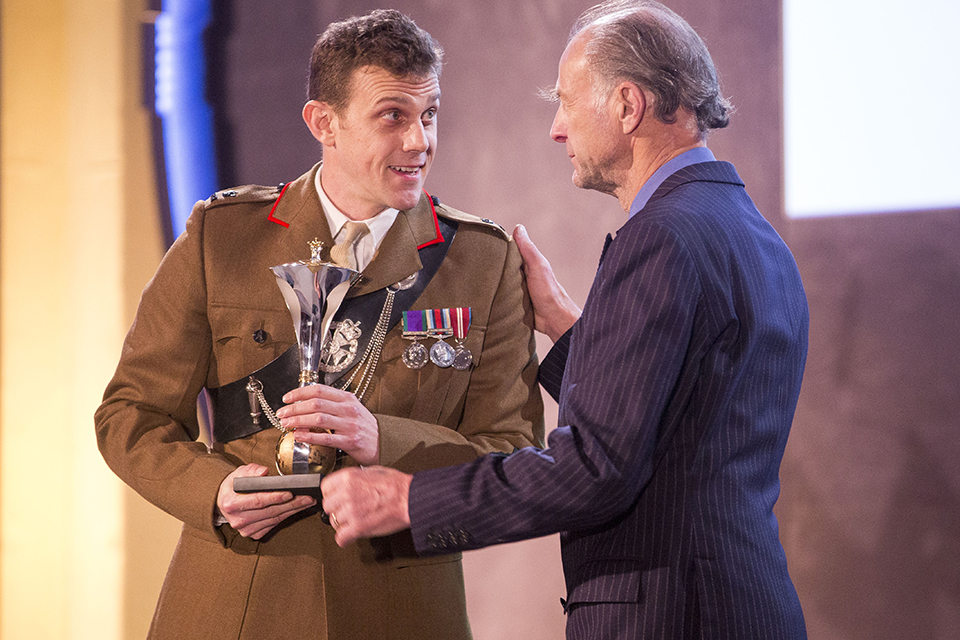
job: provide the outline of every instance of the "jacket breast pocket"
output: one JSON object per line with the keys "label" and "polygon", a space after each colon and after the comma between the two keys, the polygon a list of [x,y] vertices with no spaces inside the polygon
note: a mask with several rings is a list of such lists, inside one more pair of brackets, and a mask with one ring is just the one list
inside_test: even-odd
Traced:
{"label": "jacket breast pocket", "polygon": [[256,309],[224,305],[212,305],[208,311],[212,333],[214,362],[210,365],[214,368],[218,385],[226,384],[241,378],[261,368],[289,349],[296,341],[290,316],[288,310]]}
{"label": "jacket breast pocket", "polygon": [[[368,405],[372,411],[456,428],[472,375],[482,361],[484,327],[470,329],[463,346],[471,352],[473,359],[471,366],[461,371],[451,366],[442,368],[429,360],[419,369],[409,367],[404,361],[403,352],[411,346],[413,341],[402,337],[402,327],[398,325],[388,334],[375,375],[375,386]],[[428,352],[437,341],[434,337],[418,340]],[[454,348],[457,341],[446,337],[445,341]]]}

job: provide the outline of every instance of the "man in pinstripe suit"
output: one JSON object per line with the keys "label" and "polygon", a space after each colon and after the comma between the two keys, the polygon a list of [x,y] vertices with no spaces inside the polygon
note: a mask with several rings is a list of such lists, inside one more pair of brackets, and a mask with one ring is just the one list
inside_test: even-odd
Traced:
{"label": "man in pinstripe suit", "polygon": [[338,517],[337,543],[343,546],[360,537],[381,535],[409,527],[421,555],[469,549],[560,532],[567,591],[567,638],[707,638],[744,639],[806,638],[801,606],[789,576],[772,509],[779,492],[779,468],[798,397],[807,348],[808,310],[797,267],[787,247],[756,209],[732,165],[716,161],[704,143],[709,130],[727,125],[729,106],[720,94],[712,59],[696,33],[673,12],[654,2],[622,1],[601,4],[580,17],[561,62],[555,95],[560,105],[550,134],[569,152],[576,185],[616,196],[629,217],[605,251],[582,313],[554,279],[551,268],[520,227],[516,232],[540,329],[556,342],[541,367],[541,382],[560,402],[559,424],[545,450],[529,448],[463,465],[406,475],[378,467],[335,473],[324,481],[324,509]]}

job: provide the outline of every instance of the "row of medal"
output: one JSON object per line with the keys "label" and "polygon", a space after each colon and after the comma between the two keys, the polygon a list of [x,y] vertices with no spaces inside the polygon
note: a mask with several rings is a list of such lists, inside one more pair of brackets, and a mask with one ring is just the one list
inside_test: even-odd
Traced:
{"label": "row of medal", "polygon": [[[441,368],[452,367],[462,371],[470,368],[473,360],[472,354],[463,344],[471,323],[471,307],[459,308],[416,310],[405,311],[403,315],[403,338],[414,341],[403,351],[402,358],[405,365],[412,369],[420,369],[430,362]],[[437,339],[429,348],[419,341],[425,339]],[[444,339],[453,337],[456,345],[447,344]]]}

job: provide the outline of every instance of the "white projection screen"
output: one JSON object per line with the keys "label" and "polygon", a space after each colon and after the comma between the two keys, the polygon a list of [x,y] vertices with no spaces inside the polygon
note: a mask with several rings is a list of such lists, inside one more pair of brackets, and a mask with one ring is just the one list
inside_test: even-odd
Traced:
{"label": "white projection screen", "polygon": [[798,217],[938,209],[960,207],[960,0],[913,0],[908,3],[885,0],[784,0],[785,205],[788,216]]}

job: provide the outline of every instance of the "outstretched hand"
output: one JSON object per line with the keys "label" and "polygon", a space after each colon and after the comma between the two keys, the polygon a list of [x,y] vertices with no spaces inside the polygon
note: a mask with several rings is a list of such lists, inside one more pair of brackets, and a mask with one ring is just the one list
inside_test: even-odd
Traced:
{"label": "outstretched hand", "polygon": [[516,225],[513,236],[523,260],[523,269],[535,316],[535,329],[549,336],[555,343],[579,318],[582,311],[573,301],[557,280],[550,264],[529,237],[523,225]]}
{"label": "outstretched hand", "polygon": [[409,489],[413,476],[390,468],[376,466],[363,468],[348,468],[333,473],[323,479],[321,486],[323,497],[323,508],[330,517],[330,521],[336,531],[335,540],[340,547],[344,547],[357,539],[388,535],[410,527],[408,508]]}

